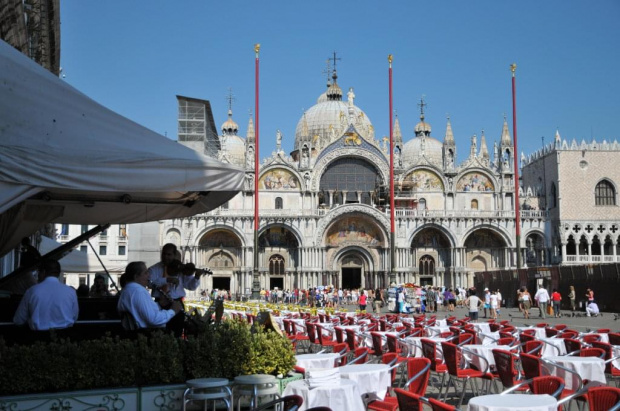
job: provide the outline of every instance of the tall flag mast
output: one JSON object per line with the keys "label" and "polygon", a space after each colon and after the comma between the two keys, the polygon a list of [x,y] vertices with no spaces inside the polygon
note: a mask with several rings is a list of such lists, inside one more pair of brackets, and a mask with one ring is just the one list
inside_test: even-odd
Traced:
{"label": "tall flag mast", "polygon": [[393,57],[390,53],[388,56],[389,70],[389,128],[390,166],[390,210],[391,232],[390,256],[391,260],[390,269],[390,285],[396,281],[395,262],[395,212],[394,189],[394,157],[393,130],[393,104],[392,81],[392,65]]}
{"label": "tall flag mast", "polygon": [[255,57],[255,150],[254,173],[254,198],[255,202],[254,207],[254,263],[253,272],[252,295],[252,299],[258,300],[260,296],[259,263],[259,243],[258,239],[259,227],[259,144],[259,58],[260,44],[258,43],[254,45]]}
{"label": "tall flag mast", "polygon": [[514,147],[514,162],[515,196],[515,211],[516,239],[517,261],[517,269],[520,269],[522,265],[521,258],[521,244],[520,246],[521,230],[520,206],[519,193],[520,186],[519,179],[519,171],[517,141],[517,128],[516,105],[516,79],[515,74],[517,65],[514,63],[509,66],[512,73],[512,91],[513,125]]}

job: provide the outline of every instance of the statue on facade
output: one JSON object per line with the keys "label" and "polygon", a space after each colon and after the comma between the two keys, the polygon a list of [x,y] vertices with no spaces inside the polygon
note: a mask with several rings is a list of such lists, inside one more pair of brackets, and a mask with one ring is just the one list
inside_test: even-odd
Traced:
{"label": "statue on facade", "polygon": [[353,89],[353,87],[350,87],[349,92],[348,90],[347,96],[349,107],[353,107],[354,105],[354,101],[355,95]]}
{"label": "statue on facade", "polygon": [[253,168],[255,164],[254,154],[254,150],[253,146],[249,146],[246,153],[246,167],[249,168]]}
{"label": "statue on facade", "polygon": [[278,129],[276,133],[276,149],[278,152],[281,151],[282,135],[281,131]]}
{"label": "statue on facade", "polygon": [[309,165],[309,150],[307,146],[304,146],[302,150],[301,167],[303,168],[307,168]]}

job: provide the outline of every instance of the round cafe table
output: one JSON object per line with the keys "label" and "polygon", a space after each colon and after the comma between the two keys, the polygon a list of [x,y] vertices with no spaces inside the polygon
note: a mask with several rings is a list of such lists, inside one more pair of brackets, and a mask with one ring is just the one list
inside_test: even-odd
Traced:
{"label": "round cafe table", "polygon": [[391,375],[388,364],[353,364],[339,367],[341,377],[356,382],[362,394],[373,394],[380,400],[384,399],[388,389],[391,385]]}
{"label": "round cafe table", "polygon": [[556,411],[558,406],[555,398],[549,395],[508,394],[504,395],[495,394],[475,397],[468,402],[468,411],[512,411],[516,410],[539,411]]}
{"label": "round cafe table", "polygon": [[307,370],[309,369],[326,368],[334,368],[336,358],[340,355],[337,353],[323,353],[321,354],[303,354],[295,356],[296,360],[296,365]]}
{"label": "round cafe table", "polygon": [[303,399],[303,403],[298,411],[303,411],[309,408],[321,406],[327,406],[334,410],[351,411],[359,411],[365,409],[361,394],[356,383],[353,381],[345,379],[341,379],[339,383],[326,386],[315,387],[310,389],[306,380],[298,380],[288,383],[282,395],[282,396],[293,395],[300,395]]}
{"label": "round cafe table", "polygon": [[578,389],[579,380],[576,375],[557,367],[553,367],[554,363],[571,370],[578,374],[582,380],[597,381],[606,384],[605,369],[605,364],[603,359],[596,357],[557,356],[553,356],[544,358],[552,375],[554,375],[564,379],[566,389],[574,390]]}

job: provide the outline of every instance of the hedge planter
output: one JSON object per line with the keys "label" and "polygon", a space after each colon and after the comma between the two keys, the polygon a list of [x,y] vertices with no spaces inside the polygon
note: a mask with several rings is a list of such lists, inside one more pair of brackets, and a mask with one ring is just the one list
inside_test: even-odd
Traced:
{"label": "hedge planter", "polygon": [[40,394],[13,396],[0,398],[0,410],[23,411],[45,410],[62,411],[83,411],[87,410],[108,411],[127,411],[142,410],[146,411],[155,410],[161,411],[168,410],[178,410],[182,408],[183,394],[186,387],[184,384],[135,388],[108,389],[98,390],[88,390],[47,394]]}

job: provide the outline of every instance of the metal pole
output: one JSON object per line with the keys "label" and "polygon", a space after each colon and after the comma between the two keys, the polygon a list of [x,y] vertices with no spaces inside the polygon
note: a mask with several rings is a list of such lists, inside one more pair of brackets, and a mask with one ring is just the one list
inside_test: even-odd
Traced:
{"label": "metal pole", "polygon": [[519,179],[519,166],[518,159],[517,136],[516,100],[516,79],[515,75],[516,69],[516,65],[514,62],[510,67],[512,74],[512,95],[513,117],[514,159],[515,197],[515,215],[517,262],[517,269],[520,269],[522,265],[521,256],[521,243],[520,239],[521,235],[520,202],[519,197],[519,190],[520,186]]}
{"label": "metal pole", "polygon": [[393,56],[388,54],[389,70],[389,126],[390,168],[390,219],[391,223],[390,254],[391,261],[390,268],[390,285],[396,281],[395,260],[395,212],[394,189],[394,164],[393,125],[393,104],[392,81],[392,66]]}
{"label": "metal pole", "polygon": [[260,298],[259,264],[258,238],[259,228],[259,186],[258,182],[259,178],[259,58],[260,44],[256,43],[254,47],[255,55],[255,143],[254,198],[255,202],[254,207],[254,263],[253,272],[252,295],[252,299],[256,300]]}

